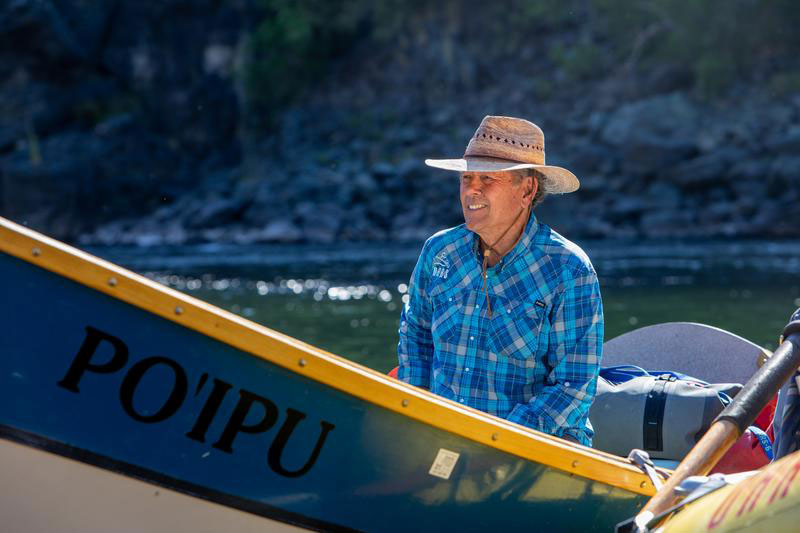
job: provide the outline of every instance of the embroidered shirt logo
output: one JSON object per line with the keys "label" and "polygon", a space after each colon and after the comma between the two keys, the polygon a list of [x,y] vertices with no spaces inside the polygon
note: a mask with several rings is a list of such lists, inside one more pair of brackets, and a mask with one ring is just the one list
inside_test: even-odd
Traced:
{"label": "embroidered shirt logo", "polygon": [[442,278],[447,279],[449,273],[450,263],[446,255],[447,255],[445,251],[442,251],[434,258],[433,263],[433,276]]}

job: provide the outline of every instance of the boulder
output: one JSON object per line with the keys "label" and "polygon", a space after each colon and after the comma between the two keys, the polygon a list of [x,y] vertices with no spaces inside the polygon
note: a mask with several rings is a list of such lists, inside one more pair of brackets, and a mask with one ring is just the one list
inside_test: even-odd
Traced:
{"label": "boulder", "polygon": [[741,157],[731,164],[728,174],[734,182],[742,181],[755,184],[760,182],[762,183],[769,174],[773,159],[769,158]]}
{"label": "boulder", "polygon": [[646,192],[646,196],[650,199],[648,203],[654,208],[669,209],[676,209],[680,206],[683,194],[680,189],[672,183],[664,179],[660,179],[651,183]]}
{"label": "boulder", "polygon": [[608,145],[618,148],[623,171],[630,174],[642,174],[653,173],[668,165],[672,165],[695,154],[698,150],[696,129],[699,115],[696,108],[683,93],[673,93],[643,100],[625,105],[611,114],[601,134],[601,140]]}
{"label": "boulder", "polygon": [[297,208],[295,212],[300,221],[300,225],[304,239],[309,242],[326,244],[334,242],[338,236],[343,217],[343,212],[341,207],[336,204],[328,203],[317,204],[310,202],[302,202]]}
{"label": "boulder", "polygon": [[764,148],[769,152],[777,154],[788,155],[800,154],[800,129],[796,126],[784,134],[775,135],[766,142]]}
{"label": "boulder", "polygon": [[641,136],[619,148],[621,167],[622,171],[628,176],[638,177],[643,175],[654,174],[666,168],[691,157],[697,153],[697,146],[691,142],[680,140],[673,141],[661,140],[656,138]]}
{"label": "boulder", "polygon": [[646,238],[663,238],[684,237],[688,235],[692,226],[697,224],[693,213],[689,211],[651,210],[642,216],[639,223],[639,228]]}
{"label": "boulder", "polygon": [[239,218],[239,216],[247,206],[247,201],[242,198],[214,198],[207,200],[198,200],[202,202],[190,216],[186,221],[187,227],[191,229],[199,229],[216,227],[228,224]]}
{"label": "boulder", "polygon": [[609,208],[607,214],[607,219],[613,222],[619,222],[637,217],[641,214],[649,210],[652,206],[646,197],[638,196],[624,196],[616,199]]}
{"label": "boulder", "polygon": [[769,167],[768,175],[784,184],[792,184],[796,186],[800,181],[800,155],[788,155],[775,158]]}
{"label": "boulder", "polygon": [[258,236],[258,241],[271,242],[282,242],[286,243],[299,242],[303,237],[303,232],[294,224],[290,221],[285,219],[279,219],[269,223],[263,228]]}
{"label": "boulder", "polygon": [[581,234],[589,238],[620,238],[620,236],[617,232],[617,228],[606,220],[597,216],[592,216],[590,215],[583,218],[581,225]]}
{"label": "boulder", "polygon": [[741,150],[731,147],[724,147],[713,152],[683,162],[671,168],[667,174],[669,180],[687,189],[707,187],[720,182],[728,173],[733,164],[744,155]]}
{"label": "boulder", "polygon": [[[618,154],[617,150],[597,143],[593,143],[586,139],[581,139],[580,141],[572,143],[564,152],[563,165],[573,171],[583,184],[583,176],[608,174],[614,172],[619,165]],[[557,160],[548,158],[548,164],[557,164]]]}
{"label": "boulder", "polygon": [[677,92],[657,96],[624,105],[611,114],[601,134],[601,139],[606,143],[613,146],[623,146],[629,144],[638,144],[643,141],[653,145],[662,142],[672,145],[696,145],[696,133],[699,116],[697,108],[688,98],[685,93]]}

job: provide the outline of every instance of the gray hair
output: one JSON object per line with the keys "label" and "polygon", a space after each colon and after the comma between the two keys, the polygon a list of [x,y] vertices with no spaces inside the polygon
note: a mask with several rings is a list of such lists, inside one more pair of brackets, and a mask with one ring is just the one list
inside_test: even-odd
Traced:
{"label": "gray hair", "polygon": [[531,210],[542,202],[547,194],[545,191],[544,183],[547,179],[545,175],[533,168],[518,170],[514,175],[514,179],[513,183],[517,185],[525,178],[530,177],[536,180],[538,184],[537,190],[531,202]]}

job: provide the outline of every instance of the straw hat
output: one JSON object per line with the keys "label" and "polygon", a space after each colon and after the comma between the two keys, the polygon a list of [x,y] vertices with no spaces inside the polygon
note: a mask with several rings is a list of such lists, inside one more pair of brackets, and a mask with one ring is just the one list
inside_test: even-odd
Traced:
{"label": "straw hat", "polygon": [[426,166],[461,172],[496,172],[532,168],[546,176],[541,185],[547,193],[568,193],[579,189],[579,181],[573,173],[561,167],[545,165],[544,134],[536,124],[520,118],[496,116],[486,116],[469,142],[462,159],[425,159]]}

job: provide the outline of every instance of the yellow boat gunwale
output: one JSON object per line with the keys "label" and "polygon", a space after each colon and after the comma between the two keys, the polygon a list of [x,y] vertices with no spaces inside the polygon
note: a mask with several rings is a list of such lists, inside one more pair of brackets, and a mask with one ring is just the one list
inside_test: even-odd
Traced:
{"label": "yellow boat gunwale", "polygon": [[376,405],[402,414],[429,425],[511,454],[575,475],[647,496],[655,495],[655,489],[646,475],[623,458],[566,441],[456,403],[399,381],[373,370],[223,310],[15,223],[0,217],[0,251],[62,276],[304,376]]}

